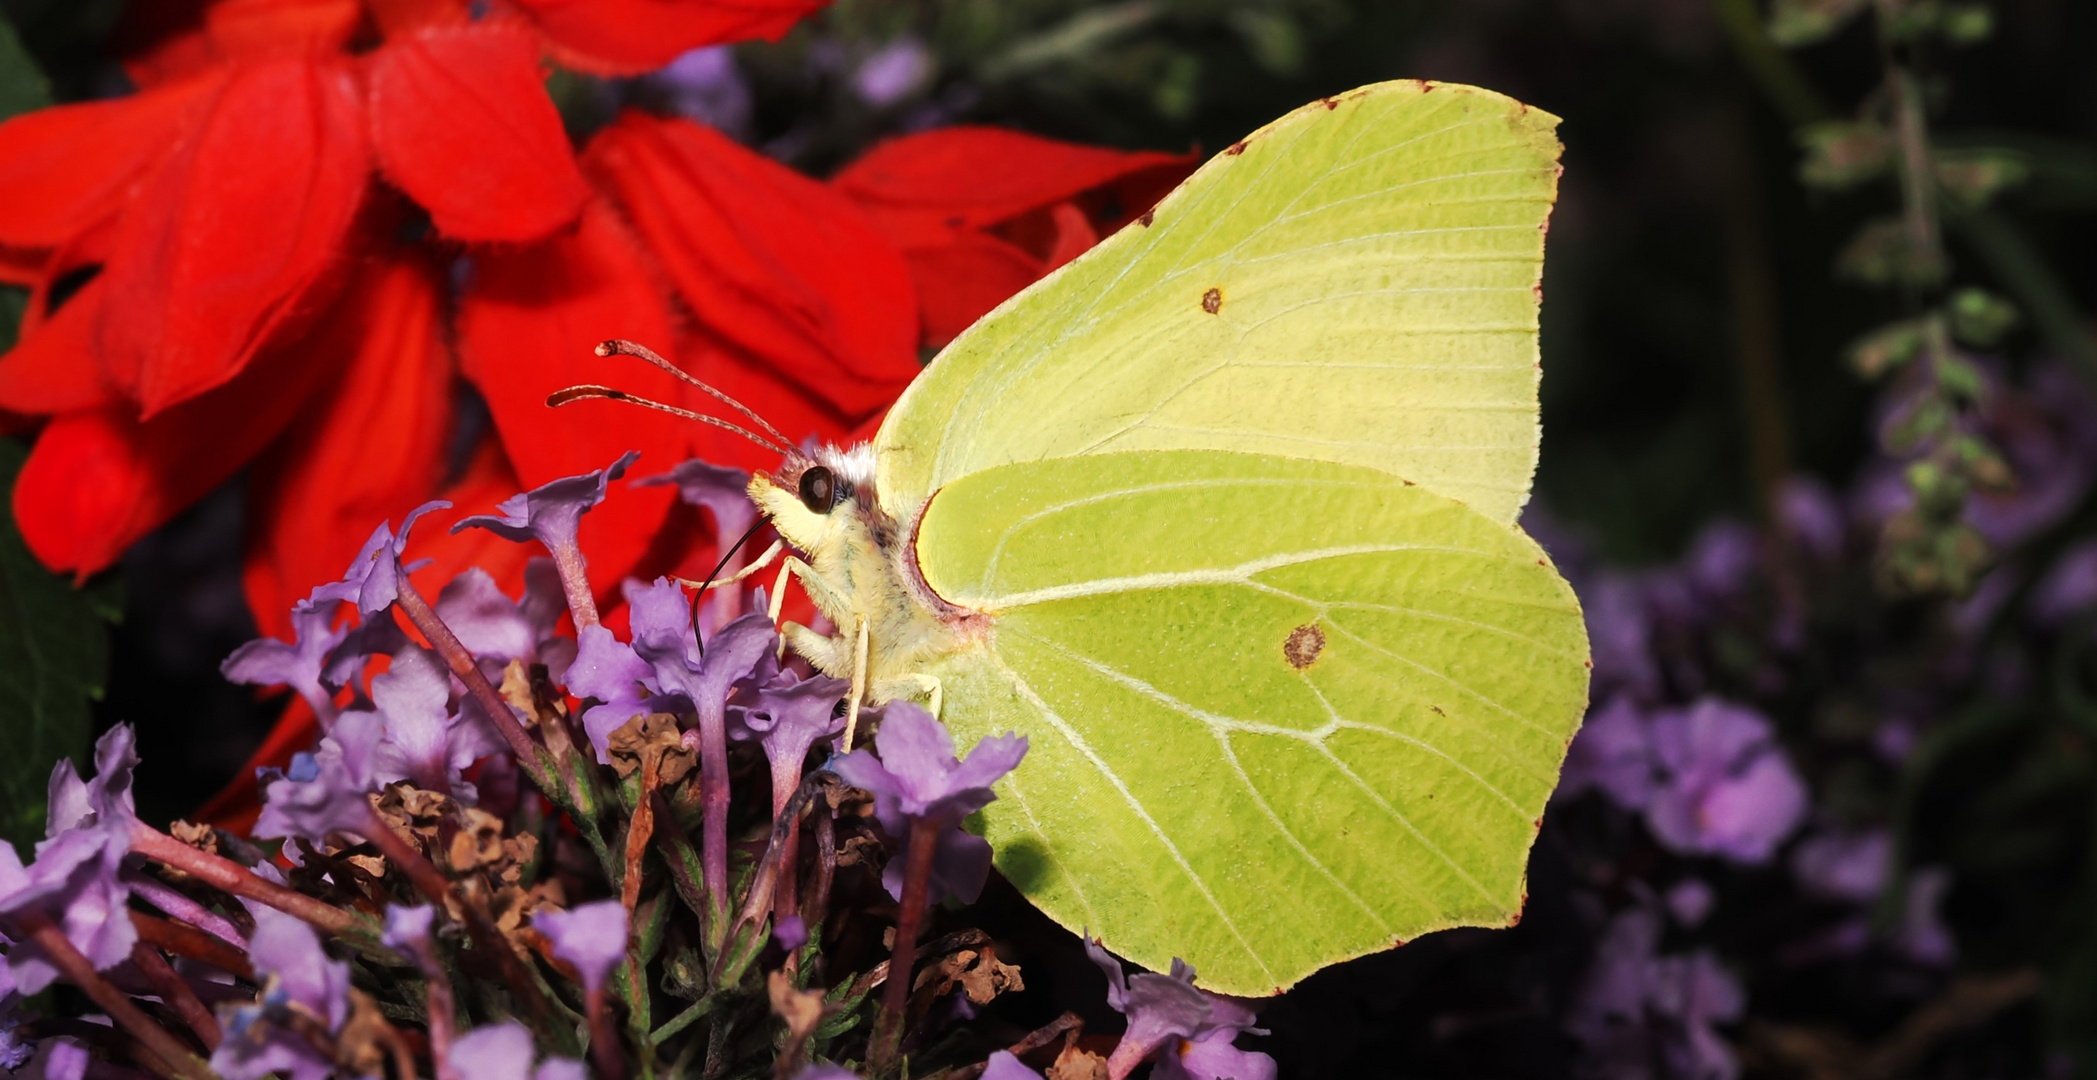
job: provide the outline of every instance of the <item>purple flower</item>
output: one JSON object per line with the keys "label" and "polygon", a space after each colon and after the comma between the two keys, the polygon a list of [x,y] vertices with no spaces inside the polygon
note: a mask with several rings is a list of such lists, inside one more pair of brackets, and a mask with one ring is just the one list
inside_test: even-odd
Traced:
{"label": "purple flower", "polygon": [[748,493],[751,476],[748,472],[731,467],[718,466],[699,459],[693,459],[681,463],[668,472],[634,480],[632,486],[640,487],[676,484],[683,502],[707,510],[713,515],[717,540],[724,545],[741,536],[755,522],[757,510]]}
{"label": "purple flower", "polygon": [[651,694],[647,686],[653,679],[653,668],[599,623],[580,630],[576,656],[567,673],[567,689],[578,697],[596,700],[600,703],[585,710],[582,717],[583,726],[601,764],[609,764],[608,741],[612,733],[636,716],[648,713]]}
{"label": "purple flower", "polygon": [[1786,538],[1813,557],[1825,560],[1838,557],[1844,545],[1846,527],[1841,504],[1825,484],[1811,477],[1793,476],[1783,482],[1776,494],[1774,512],[1779,527]]}
{"label": "purple flower", "polygon": [[297,753],[287,771],[264,788],[264,806],[252,832],[257,838],[300,837],[317,842],[335,831],[361,834],[372,822],[372,811],[366,794],[378,790],[377,765],[385,722],[375,713],[360,710],[344,713],[314,753]]}
{"label": "purple flower", "polygon": [[1942,920],[1942,905],[1952,883],[1949,871],[1938,866],[1917,870],[1911,877],[1902,926],[1896,931],[1894,943],[1899,950],[1918,963],[1947,967],[1957,958],[1956,940]]}
{"label": "purple flower", "polygon": [[405,778],[423,789],[453,794],[469,804],[476,797],[472,787],[461,779],[461,771],[478,759],[501,750],[502,745],[476,716],[451,710],[451,673],[433,652],[410,646],[395,656],[390,670],[372,679],[371,694],[385,731],[373,757],[373,774],[380,785]]}
{"label": "purple flower", "polygon": [[414,959],[419,967],[427,973],[433,969],[442,971],[436,961],[433,927],[435,912],[434,905],[395,905],[388,906],[381,938],[382,944]]}
{"label": "purple flower", "polygon": [[862,62],[852,78],[853,88],[864,101],[876,108],[886,108],[915,93],[927,83],[935,72],[936,64],[929,50],[916,37],[905,35],[878,50]]}
{"label": "purple flower", "polygon": [[670,111],[711,126],[740,141],[747,137],[751,124],[753,105],[751,91],[736,63],[734,47],[727,45],[700,47],[682,55],[647,80],[667,95]]}
{"label": "purple flower", "polygon": [[1745,863],[1765,862],[1801,819],[1807,807],[1807,792],[1779,747],[1769,723],[1753,710],[1708,698],[1689,709],[1659,712],[1651,718],[1654,756],[1663,774],[1646,808],[1647,824],[1664,846],[1684,854],[1717,854]]}
{"label": "purple flower", "polygon": [[1744,589],[1755,572],[1759,558],[1759,543],[1753,529],[1737,521],[1720,521],[1705,527],[1693,543],[1685,561],[1690,581],[1700,594],[1712,598],[1724,598],[1736,595]]}
{"label": "purple flower", "polygon": [[1620,573],[1605,573],[1581,593],[1592,648],[1596,683],[1620,687],[1642,700],[1650,700],[1659,693],[1661,676],[1651,651],[1652,622],[1641,586],[1635,578]]}
{"label": "purple flower", "polygon": [[1712,1026],[1740,1018],[1745,998],[1737,983],[1708,952],[1668,956],[1656,954],[1662,926],[1655,912],[1642,907],[1629,909],[1612,921],[1595,951],[1595,959],[1566,1018],[1566,1029],[1587,1047],[1595,1074],[1618,1078],[1651,1078],[1656,1059],[1665,1066],[1664,1075],[1731,1079],[1739,1071],[1730,1050]]}
{"label": "purple flower", "polygon": [[1718,898],[1716,890],[1702,878],[1688,877],[1672,886],[1664,896],[1665,904],[1678,923],[1687,928],[1693,928],[1701,924],[1715,906]]}
{"label": "purple flower", "polygon": [[577,627],[595,623],[598,615],[585,573],[587,563],[577,541],[581,516],[603,500],[610,481],[618,479],[639,455],[630,450],[604,469],[556,480],[498,503],[498,514],[466,516],[453,526],[454,533],[470,527],[485,528],[515,543],[536,538],[552,556]]}
{"label": "purple flower", "polygon": [[386,610],[399,596],[399,574],[417,567],[403,567],[400,561],[414,523],[426,513],[452,506],[448,501],[436,500],[419,505],[404,518],[399,535],[394,536],[385,522],[380,525],[353,560],[341,580],[315,589],[308,601],[316,605],[331,600],[354,602],[361,613],[368,616]]}
{"label": "purple flower", "polygon": [[774,815],[780,812],[800,781],[802,767],[810,748],[818,741],[842,733],[845,718],[835,708],[850,688],[849,681],[823,676],[801,679],[789,672],[780,672],[750,693],[751,704],[729,708],[730,736],[739,741],[760,741],[767,756],[774,787]]}
{"label": "purple flower", "polygon": [[1650,736],[1647,723],[1636,706],[1626,697],[1617,695],[1587,717],[1566,756],[1560,791],[1567,798],[1590,789],[1600,790],[1623,809],[1637,811],[1646,808],[1654,784],[1648,746]]}
{"label": "purple flower", "polygon": [[794,1074],[793,1080],[860,1080],[858,1074],[832,1063],[808,1064]]}
{"label": "purple flower", "polygon": [[336,714],[332,687],[326,685],[325,677],[330,655],[345,638],[349,631],[332,627],[338,602],[308,599],[293,606],[291,619],[296,640],[291,645],[274,638],[260,638],[244,643],[220,664],[221,674],[231,682],[261,686],[288,685],[304,699],[328,727]]}
{"label": "purple flower", "polygon": [[346,963],[329,959],[313,929],[302,920],[267,907],[253,906],[256,926],[249,954],[256,971],[266,980],[258,1003],[230,1010],[224,1017],[225,1038],[211,1058],[211,1068],[229,1080],[255,1080],[280,1070],[295,1080],[321,1080],[334,1072],[334,1064],[289,1022],[294,1013],[321,1024],[330,1032],[339,1031],[349,1015],[349,969]]}
{"label": "purple flower", "polygon": [[[26,1037],[19,1029],[34,1018],[34,1014],[24,1008],[20,995],[11,988],[0,994],[0,1068],[12,1073],[17,1072],[39,1051],[38,1046]],[[0,964],[0,984],[12,985],[4,966]]]}
{"label": "purple flower", "polygon": [[601,989],[613,968],[626,959],[630,927],[627,913],[619,901],[610,899],[579,906],[568,911],[546,911],[534,916],[533,925],[550,940],[554,955],[575,966],[588,992],[594,993]]}
{"label": "purple flower", "polygon": [[967,903],[974,903],[987,877],[992,855],[986,840],[960,830],[961,821],[996,798],[990,787],[1018,764],[1028,748],[1026,738],[1014,734],[981,739],[964,763],[956,760],[950,733],[921,708],[904,701],[889,705],[874,741],[879,759],[862,748],[840,758],[829,766],[845,782],[875,795],[875,814],[885,832],[904,843],[904,850],[883,869],[883,884],[893,897],[901,897],[912,819],[936,822],[939,830],[932,871],[933,899],[949,893]]}
{"label": "purple flower", "polygon": [[1807,891],[1827,898],[1860,904],[1870,902],[1879,895],[1890,864],[1891,839],[1883,829],[1859,833],[1818,835],[1803,841],[1792,854],[1791,865],[1794,874]]}
{"label": "purple flower", "polygon": [[789,953],[795,952],[808,943],[810,936],[805,922],[799,915],[790,915],[779,919],[773,928],[773,937],[782,949]]}
{"label": "purple flower", "polygon": [[[26,1061],[28,1067],[18,1074],[22,1080],[84,1080],[92,1057],[86,1045],[70,1037],[55,1037],[46,1040],[32,1049],[29,1044],[17,1043],[23,1059],[9,1065],[11,1070],[21,1069]],[[11,1032],[7,1038],[13,1039]]]}
{"label": "purple flower", "polygon": [[1004,1050],[1000,1050],[993,1053],[989,1058],[979,1080],[1042,1080],[1041,1074],[1025,1065],[1014,1055]]}
{"label": "purple flower", "polygon": [[581,516],[603,500],[610,481],[620,478],[639,453],[628,451],[605,469],[557,479],[499,502],[496,514],[466,516],[453,525],[454,534],[470,527],[485,528],[515,543],[537,538],[549,551],[575,547]]}
{"label": "purple flower", "polygon": [[1266,1054],[1238,1049],[1232,1044],[1239,1033],[1267,1034],[1253,1025],[1253,1013],[1238,1003],[1194,988],[1194,969],[1175,958],[1170,975],[1143,972],[1127,977],[1119,962],[1089,937],[1084,942],[1086,953],[1108,978],[1107,1003],[1127,1018],[1126,1030],[1106,1063],[1112,1080],[1122,1080],[1143,1061],[1155,1061],[1151,1076],[1176,1080],[1271,1080],[1277,1074],[1274,1060]]}
{"label": "purple flower", "polygon": [[[19,917],[31,911],[42,913],[62,930],[70,943],[100,971],[127,960],[137,934],[128,916],[129,888],[119,874],[136,822],[130,781],[137,762],[132,728],[121,724],[103,735],[96,745],[97,776],[84,782],[67,759],[55,766],[49,788],[47,838],[36,846],[34,861],[25,869],[11,844],[0,843],[0,915]],[[14,991],[27,995],[40,991],[57,977],[56,969],[32,941],[14,943],[5,960]]]}
{"label": "purple flower", "polygon": [[574,642],[557,634],[556,626],[565,604],[558,575],[551,560],[534,557],[527,566],[525,598],[514,603],[484,570],[472,567],[455,577],[440,593],[433,609],[497,682],[507,662],[546,663],[554,680],[560,682],[573,655]]}
{"label": "purple flower", "polygon": [[477,1028],[461,1036],[452,1046],[451,1060],[460,1080],[584,1080],[586,1074],[581,1061],[551,1056],[533,1068],[535,1050],[530,1032],[516,1020],[501,1023]]}
{"label": "purple flower", "polygon": [[2085,539],[2069,547],[2054,563],[2034,588],[2030,602],[2031,614],[2042,624],[2051,626],[2060,624],[2077,612],[2097,605],[2097,539]]}

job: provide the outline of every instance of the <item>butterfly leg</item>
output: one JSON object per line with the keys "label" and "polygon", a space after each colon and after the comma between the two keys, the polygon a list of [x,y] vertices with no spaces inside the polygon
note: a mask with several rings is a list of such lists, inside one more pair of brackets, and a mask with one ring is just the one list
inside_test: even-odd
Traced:
{"label": "butterfly leg", "polygon": [[675,578],[681,586],[697,590],[716,588],[742,581],[763,569],[780,556],[784,549],[784,541],[775,541],[767,550],[751,563],[727,577],[714,579],[710,584],[690,579]]}
{"label": "butterfly leg", "polygon": [[850,694],[848,699],[846,723],[843,736],[843,750],[849,752],[852,747],[859,715],[867,689],[869,642],[869,621],[862,613],[856,616],[856,639],[852,669]]}
{"label": "butterfly leg", "polygon": [[[782,560],[768,607],[768,616],[775,626],[779,624],[784,601],[786,580],[790,575],[801,583],[818,609],[835,624],[843,627],[860,617],[851,600],[833,586],[806,562],[795,556],[789,555]],[[779,657],[784,658],[787,642],[783,636],[779,648]]]}
{"label": "butterfly leg", "polygon": [[884,680],[873,687],[874,698],[879,701],[903,700],[922,697],[928,700],[928,709],[935,718],[942,716],[943,692],[943,683],[936,677],[919,672],[910,672]]}

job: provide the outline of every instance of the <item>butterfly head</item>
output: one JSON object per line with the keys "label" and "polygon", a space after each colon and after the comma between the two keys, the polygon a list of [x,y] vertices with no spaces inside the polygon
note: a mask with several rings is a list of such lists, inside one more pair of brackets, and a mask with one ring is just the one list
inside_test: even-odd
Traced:
{"label": "butterfly head", "polygon": [[870,445],[862,444],[846,449],[820,445],[807,453],[791,453],[775,474],[755,473],[748,488],[750,496],[789,544],[813,556],[847,542],[862,541],[890,533],[878,508],[874,487],[874,461]]}

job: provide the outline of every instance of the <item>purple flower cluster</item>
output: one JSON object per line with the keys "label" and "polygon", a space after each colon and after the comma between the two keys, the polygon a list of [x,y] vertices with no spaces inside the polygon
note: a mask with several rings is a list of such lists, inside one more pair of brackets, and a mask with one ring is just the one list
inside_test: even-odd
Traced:
{"label": "purple flower cluster", "polygon": [[992,854],[988,842],[959,828],[963,819],[995,799],[991,786],[1018,764],[1028,747],[1025,737],[1012,735],[983,738],[964,761],[957,760],[949,731],[922,709],[906,702],[889,705],[874,741],[880,757],[860,749],[835,760],[830,767],[845,782],[875,795],[875,814],[883,830],[905,846],[884,868],[883,883],[892,897],[901,898],[913,820],[933,823],[938,830],[932,872],[933,899],[950,895],[968,904],[977,900],[990,869]]}
{"label": "purple flower cluster", "polygon": [[1688,708],[1642,711],[1620,696],[1592,713],[1568,756],[1561,790],[1568,796],[1596,788],[1625,809],[1642,813],[1655,838],[1671,850],[1684,855],[1717,855],[1745,863],[1763,864],[1802,821],[1809,804],[1805,787],[1777,742],[1769,721],[1748,708],[1709,698]]}
{"label": "purple flower cluster", "polygon": [[1735,1057],[1714,1026],[1741,1019],[1747,1001],[1740,985],[1708,950],[1666,955],[1658,953],[1663,926],[1659,916],[1647,907],[1632,907],[1616,916],[1596,947],[1596,959],[1567,1018],[1567,1028],[1589,1050],[1585,1067],[1595,1075],[1621,1080],[1660,1076],[1715,1080],[1731,1080],[1740,1072]]}
{"label": "purple flower cluster", "polygon": [[[60,760],[50,779],[45,840],[37,844],[33,861],[26,868],[11,845],[0,842],[0,916],[16,926],[30,916],[49,919],[97,970],[107,970],[126,960],[137,937],[128,915],[129,888],[119,873],[137,823],[132,794],[133,771],[138,762],[131,727],[121,724],[103,735],[95,747],[96,776],[84,781],[69,760]],[[35,941],[22,940],[11,943],[6,956],[4,999],[38,993],[55,979],[59,972]]]}

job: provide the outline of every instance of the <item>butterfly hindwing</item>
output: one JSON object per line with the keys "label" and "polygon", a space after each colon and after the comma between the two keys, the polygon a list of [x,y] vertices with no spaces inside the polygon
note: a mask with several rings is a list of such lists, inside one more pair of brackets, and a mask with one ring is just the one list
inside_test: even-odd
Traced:
{"label": "butterfly hindwing", "polygon": [[1452,925],[1506,925],[1521,908],[1526,852],[1585,703],[1587,641],[1575,597],[1531,540],[1467,506],[1373,468],[1209,450],[1064,457],[985,469],[939,490],[917,535],[919,562],[935,591],[994,620],[986,641],[932,668],[945,684],[945,718],[962,745],[1011,729],[1029,736],[1030,752],[983,818],[1002,871],[1057,921],[1102,935],[1109,948],[1154,969],[1185,956],[1214,990],[1270,994],[1324,965]]}
{"label": "butterfly hindwing", "polygon": [[1510,524],[1527,496],[1537,452],[1537,324],[1545,223],[1557,189],[1557,118],[1490,91],[1447,84],[1400,82],[1374,85],[1294,111],[1215,157],[1154,210],[980,320],[936,358],[894,407],[877,439],[881,496],[889,513],[906,520],[930,491],[993,465],[1091,453],[1183,448],[1232,450],[1373,466],[1469,503],[1489,517]]}

